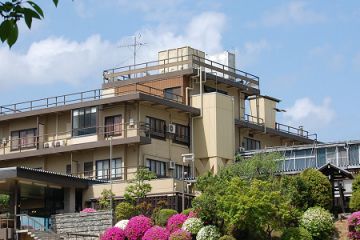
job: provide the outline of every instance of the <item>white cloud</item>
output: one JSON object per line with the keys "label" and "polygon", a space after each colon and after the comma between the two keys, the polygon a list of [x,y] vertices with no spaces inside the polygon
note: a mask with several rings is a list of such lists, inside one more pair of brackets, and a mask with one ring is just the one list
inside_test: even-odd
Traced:
{"label": "white cloud", "polygon": [[323,22],[326,20],[326,16],[319,12],[309,9],[308,5],[304,2],[300,1],[294,1],[279,7],[275,9],[272,9],[265,14],[261,21],[261,24],[267,26],[274,26],[292,24],[309,24]]}
{"label": "white cloud", "polygon": [[[14,50],[10,50],[5,46],[0,47],[0,71],[1,75],[0,88],[9,87],[13,87],[19,84],[37,85],[55,83],[78,84],[87,82],[96,79],[100,86],[102,79],[102,70],[121,65],[126,65],[132,63],[132,52],[125,48],[119,48],[120,42],[123,43],[129,38],[125,38],[117,42],[111,42],[104,40],[98,35],[93,35],[83,41],[75,41],[59,37],[51,37],[34,43],[24,52],[17,52]],[[215,12],[205,12],[191,19],[183,32],[177,33],[167,30],[163,27],[159,27],[155,29],[148,28],[142,30],[143,41],[148,43],[148,47],[143,47],[139,52],[137,62],[155,60],[157,57],[157,51],[169,48],[179,47],[187,45],[204,50],[210,53],[222,51],[221,39],[226,20],[223,14]]]}
{"label": "white cloud", "polygon": [[324,98],[322,103],[318,104],[314,103],[310,98],[306,97],[295,101],[294,105],[286,109],[286,111],[283,115],[285,120],[289,125],[298,126],[302,125],[310,129],[316,130],[325,126],[331,123],[335,116],[335,112],[331,104],[331,98]]}

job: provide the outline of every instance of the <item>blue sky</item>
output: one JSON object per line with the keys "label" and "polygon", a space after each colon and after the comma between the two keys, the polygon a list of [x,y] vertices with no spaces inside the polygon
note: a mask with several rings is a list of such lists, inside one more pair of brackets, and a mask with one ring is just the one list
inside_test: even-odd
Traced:
{"label": "blue sky", "polygon": [[45,20],[35,22],[31,31],[27,30],[24,24],[20,24],[20,39],[10,51],[6,45],[0,45],[0,105],[5,104],[96,88],[102,83],[102,70],[116,66],[125,65],[132,61],[132,53],[130,49],[118,47],[124,44],[129,44],[133,35],[140,33],[147,45],[139,49],[139,61],[155,60],[157,50],[187,45],[204,50],[211,55],[227,50],[236,52],[237,67],[259,76],[262,94],[269,95],[282,99],[279,107],[288,111],[278,116],[278,121],[296,126],[302,125],[311,131],[319,133],[319,139],[325,141],[360,139],[360,113],[357,109],[360,67],[360,5],[357,0],[339,1],[260,1],[227,0],[223,1],[152,0],[102,0],[61,0],[57,9],[48,1],[38,1],[45,11]]}

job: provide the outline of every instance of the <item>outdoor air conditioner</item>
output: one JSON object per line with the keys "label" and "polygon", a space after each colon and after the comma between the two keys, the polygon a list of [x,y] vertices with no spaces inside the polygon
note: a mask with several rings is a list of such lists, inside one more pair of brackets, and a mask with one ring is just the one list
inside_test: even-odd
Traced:
{"label": "outdoor air conditioner", "polygon": [[45,142],[43,146],[45,148],[49,148],[53,147],[53,142]]}
{"label": "outdoor air conditioner", "polygon": [[55,147],[58,147],[65,146],[65,141],[63,140],[58,140],[56,141],[55,142]]}
{"label": "outdoor air conditioner", "polygon": [[175,169],[175,162],[174,161],[170,161],[169,164],[169,169]]}
{"label": "outdoor air conditioner", "polygon": [[169,124],[168,127],[168,132],[172,134],[175,134],[176,132],[176,125],[174,124]]}

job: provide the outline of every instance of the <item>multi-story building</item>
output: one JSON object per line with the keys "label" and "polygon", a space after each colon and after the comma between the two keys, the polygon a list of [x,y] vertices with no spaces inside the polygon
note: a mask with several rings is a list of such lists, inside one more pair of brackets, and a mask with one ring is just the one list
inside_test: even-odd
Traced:
{"label": "multi-story building", "polygon": [[[157,60],[136,65],[104,70],[102,88],[93,90],[0,106],[0,192],[10,194],[14,212],[40,216],[46,216],[60,212],[72,212],[80,209],[99,198],[103,189],[112,189],[117,198],[122,198],[128,181],[131,180],[139,167],[146,166],[159,177],[152,181],[152,198],[166,198],[174,208],[180,208],[180,193],[187,190],[191,183],[183,184],[182,178],[192,178],[209,171],[215,174],[221,167],[234,160],[237,151],[257,149],[274,146],[283,146],[314,143],[317,135],[311,135],[301,127],[295,128],[276,122],[276,116],[278,99],[260,94],[259,77],[235,68],[235,56],[226,52],[227,63],[222,64],[206,59],[204,52],[186,47],[159,52]],[[193,153],[194,161],[184,163],[182,155]]]}

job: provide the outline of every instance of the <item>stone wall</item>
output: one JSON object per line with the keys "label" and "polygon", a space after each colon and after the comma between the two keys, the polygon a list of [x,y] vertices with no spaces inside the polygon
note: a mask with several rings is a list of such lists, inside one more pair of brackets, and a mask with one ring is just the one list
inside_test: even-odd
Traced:
{"label": "stone wall", "polygon": [[[52,229],[58,234],[66,239],[70,239],[67,236],[68,233],[75,234],[84,234],[95,235],[99,236],[106,229],[112,226],[112,216],[110,211],[100,211],[93,213],[75,213],[59,214],[51,216]],[[80,236],[78,239],[82,239]]]}

